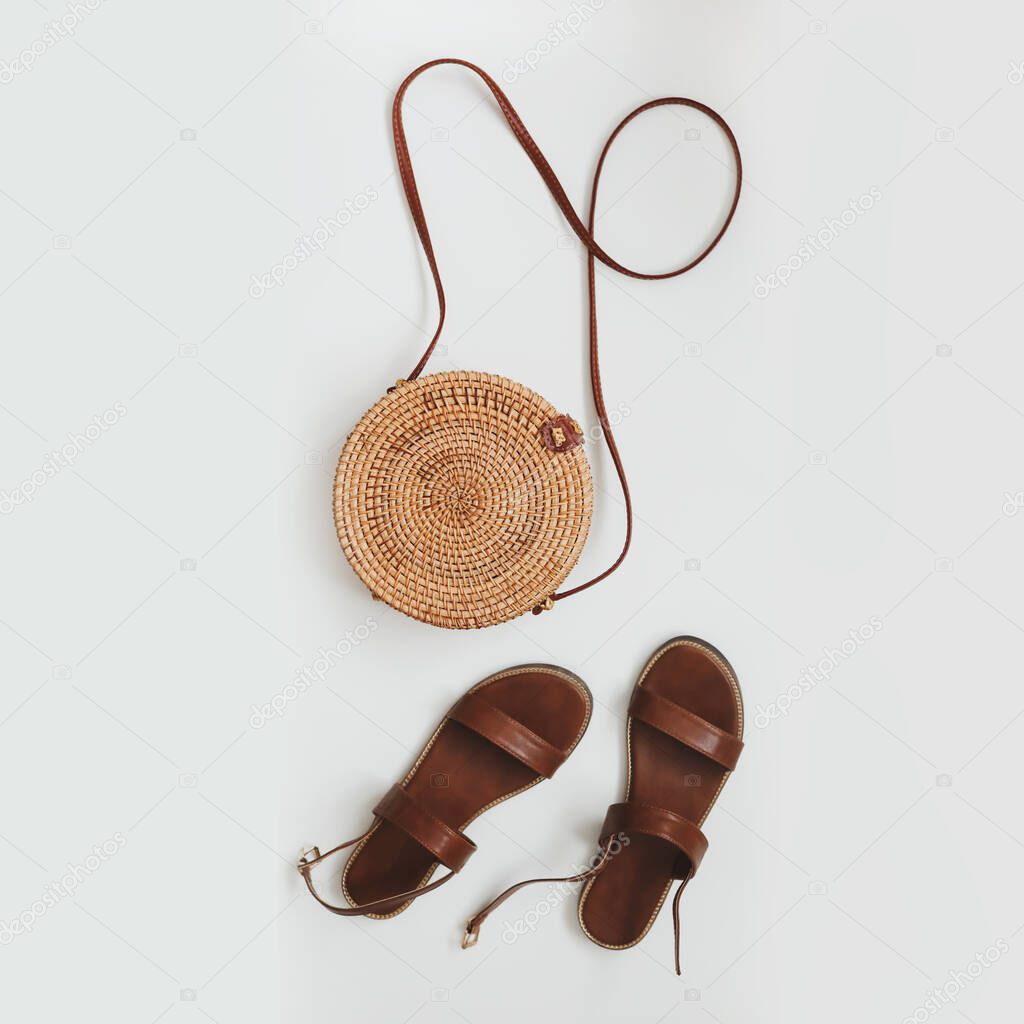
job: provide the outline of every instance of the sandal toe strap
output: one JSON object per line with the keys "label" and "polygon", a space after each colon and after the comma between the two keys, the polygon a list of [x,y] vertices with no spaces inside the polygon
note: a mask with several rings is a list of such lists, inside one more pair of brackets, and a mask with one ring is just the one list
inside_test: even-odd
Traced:
{"label": "sandal toe strap", "polygon": [[668,810],[650,805],[628,802],[610,805],[600,835],[601,844],[620,833],[640,833],[657,837],[668,842],[681,852],[689,863],[688,870],[681,871],[679,877],[690,877],[696,872],[708,846],[708,841],[698,826],[677,814]]}
{"label": "sandal toe strap", "polygon": [[454,872],[459,871],[476,849],[476,845],[462,833],[448,825],[425,808],[400,785],[394,785],[372,810],[376,816],[393,824],[406,833],[435,856],[438,861]]}
{"label": "sandal toe strap", "polygon": [[543,777],[550,778],[567,757],[566,753],[544,739],[519,721],[489,702],[478,692],[470,691],[462,697],[448,713],[447,717],[458,722],[482,736]]}
{"label": "sandal toe strap", "polygon": [[734,735],[711,724],[692,712],[640,685],[634,692],[629,709],[629,714],[704,755],[731,772],[735,768],[744,744]]}

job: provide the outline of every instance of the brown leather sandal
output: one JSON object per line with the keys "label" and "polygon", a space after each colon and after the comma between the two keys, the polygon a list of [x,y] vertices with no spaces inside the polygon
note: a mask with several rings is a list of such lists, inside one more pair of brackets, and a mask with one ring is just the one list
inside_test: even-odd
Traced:
{"label": "brown leather sandal", "polygon": [[664,644],[650,658],[634,687],[627,723],[628,772],[625,801],[610,806],[599,836],[601,856],[591,869],[565,879],[536,879],[509,888],[468,923],[464,946],[474,944],[483,920],[512,893],[533,882],[586,881],[579,900],[578,919],[585,934],[595,943],[609,949],[626,949],[640,942],[652,926],[675,880],[681,881],[673,902],[676,973],[680,973],[679,899],[707,849],[707,841],[700,828],[719,795],[742,750],[743,706],[737,676],[723,655],[707,642],[691,637],[678,637]]}
{"label": "brown leather sandal", "polygon": [[[484,811],[550,778],[578,744],[589,723],[592,707],[591,692],[579,677],[554,666],[534,664],[507,669],[476,684],[448,711],[403,781],[392,787],[373,809],[375,820],[366,833],[323,854],[315,846],[303,854],[297,866],[314,898],[325,908],[341,916],[393,917],[408,907],[413,900],[452,879],[477,848],[462,830]],[[322,899],[311,878],[313,867],[339,851],[354,845],[342,876],[342,891],[350,906],[337,906]],[[429,882],[440,864],[449,872],[436,881]]]}

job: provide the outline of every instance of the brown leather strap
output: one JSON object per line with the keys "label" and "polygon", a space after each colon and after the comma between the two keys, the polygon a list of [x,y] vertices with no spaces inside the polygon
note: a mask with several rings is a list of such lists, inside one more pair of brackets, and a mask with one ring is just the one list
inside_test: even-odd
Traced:
{"label": "brown leather strap", "polygon": [[399,785],[394,785],[373,809],[377,819],[391,822],[423,846],[450,870],[447,874],[426,886],[353,907],[329,903],[319,895],[311,876],[312,868],[336,853],[357,844],[370,835],[377,823],[361,836],[339,845],[322,855],[316,846],[302,855],[297,866],[311,895],[325,908],[340,916],[364,916],[370,914],[387,914],[426,893],[433,891],[451,879],[461,868],[477,848],[472,841],[424,809]]}
{"label": "brown leather strap", "polygon": [[695,874],[708,846],[707,839],[697,825],[666,809],[630,802],[610,805],[601,832],[601,842],[621,833],[629,834],[637,832],[661,838],[673,845],[683,854],[686,862],[676,876],[687,879]]}
{"label": "brown leather strap", "polygon": [[449,711],[448,717],[464,725],[485,738],[545,778],[550,778],[567,757],[566,753],[548,742],[520,722],[488,702],[483,696],[471,690]]}
{"label": "brown leather strap", "polygon": [[611,843],[602,844],[601,855],[597,863],[582,872],[559,878],[539,878],[524,880],[509,887],[478,912],[467,924],[461,945],[464,950],[477,944],[480,927],[490,914],[510,897],[522,889],[535,884],[548,884],[573,883],[589,879],[599,874],[605,867],[611,855]]}
{"label": "brown leather strap", "polygon": [[[526,152],[574,232],[588,250],[588,279],[590,326],[590,373],[594,403],[622,490],[626,513],[625,539],[621,552],[611,566],[587,582],[552,595],[533,610],[536,615],[553,602],[582,591],[605,579],[622,563],[630,547],[632,532],[632,505],[624,469],[608,419],[601,384],[598,354],[595,260],[624,275],[641,280],[663,280],[681,275],[700,264],[718,244],[732,220],[739,200],[742,180],[742,165],[738,144],[730,127],[718,113],[699,101],[680,97],[665,97],[642,104],[623,119],[607,139],[598,160],[592,184],[587,225],[576,213],[556,175],[502,90],[488,74],[472,63],[454,58],[442,58],[425,63],[410,73],[397,90],[393,107],[393,132],[399,171],[412,216],[433,277],[439,305],[438,324],[432,339],[407,379],[413,380],[422,372],[439,339],[445,320],[445,298],[442,282],[414,175],[402,119],[402,103],[409,86],[423,72],[435,66],[447,64],[465,67],[479,76],[492,94],[518,142]],[[683,106],[699,111],[716,123],[726,136],[736,163],[735,189],[728,211],[717,233],[698,255],[679,268],[659,273],[641,272],[622,265],[604,251],[594,238],[597,190],[604,163],[612,144],[627,124],[644,112],[662,106]]]}
{"label": "brown leather strap", "polygon": [[744,744],[735,736],[717,727],[684,708],[640,685],[635,689],[629,708],[629,714],[706,756],[729,771],[734,770]]}
{"label": "brown leather strap", "polygon": [[707,848],[707,840],[696,825],[667,810],[636,804],[624,803],[610,806],[602,829],[600,839],[601,857],[592,867],[582,872],[561,878],[540,878],[525,880],[509,887],[478,912],[467,924],[461,948],[470,948],[478,942],[480,928],[488,916],[510,897],[525,887],[542,883],[553,884],[586,881],[599,875],[607,866],[613,854],[612,838],[620,843],[625,841],[624,835],[631,831],[657,836],[669,842],[680,851],[684,859],[679,875],[680,883],[673,900],[673,913],[675,966],[677,975],[681,975],[680,941],[681,937],[679,909],[682,892],[695,873]]}
{"label": "brown leather strap", "polygon": [[677,976],[681,976],[681,957],[680,953],[681,939],[680,910],[680,903],[683,892],[693,873],[682,879],[676,891],[673,901],[672,909],[673,913],[674,951],[675,971]]}
{"label": "brown leather strap", "polygon": [[610,805],[601,833],[602,842],[611,835],[634,832],[655,836],[669,842],[683,854],[676,864],[676,877],[681,880],[673,901],[673,918],[675,966],[677,975],[681,975],[680,941],[681,935],[679,908],[682,892],[699,867],[708,846],[708,841],[698,826],[684,818],[666,809],[629,802]]}
{"label": "brown leather strap", "polygon": [[454,872],[458,872],[477,848],[475,844],[460,832],[454,829],[421,806],[401,785],[397,784],[391,788],[373,809],[377,816],[397,826],[430,852],[441,863]]}
{"label": "brown leather strap", "polygon": [[313,847],[300,858],[297,867],[310,893],[317,902],[326,909],[339,916],[364,916],[372,914],[386,915],[426,893],[433,891],[451,879],[456,871],[450,871],[443,877],[425,886],[399,894],[356,906],[341,906],[327,902],[318,893],[311,876],[313,867],[340,851],[360,842],[370,834],[372,827],[367,832],[322,854],[317,847]]}

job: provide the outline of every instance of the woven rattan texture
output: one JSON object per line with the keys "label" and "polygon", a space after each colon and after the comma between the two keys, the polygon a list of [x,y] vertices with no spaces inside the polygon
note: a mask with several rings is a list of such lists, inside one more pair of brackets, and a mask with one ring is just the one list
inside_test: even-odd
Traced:
{"label": "woven rattan texture", "polygon": [[374,596],[413,618],[447,628],[479,628],[506,621],[527,612],[554,592],[573,568],[585,542],[592,514],[592,480],[582,445],[562,454],[547,449],[540,428],[560,412],[538,394],[505,377],[457,370],[402,382],[364,415],[347,440],[338,462],[334,491],[334,512],[339,541],[352,567]]}

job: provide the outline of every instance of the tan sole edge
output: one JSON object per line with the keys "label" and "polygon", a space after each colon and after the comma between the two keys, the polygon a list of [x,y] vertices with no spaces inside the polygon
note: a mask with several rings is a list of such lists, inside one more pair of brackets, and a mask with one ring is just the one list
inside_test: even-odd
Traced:
{"label": "tan sole edge", "polygon": [[[473,692],[495,681],[533,670],[539,670],[563,679],[573,685],[584,698],[586,713],[578,734],[567,752],[567,756],[573,752],[587,730],[593,710],[593,696],[587,684],[579,677],[560,667],[541,663],[531,663],[503,670],[482,680],[470,688],[469,692]],[[380,826],[379,820],[354,849],[347,860],[342,875],[342,893],[347,902],[355,909],[360,905],[351,898],[347,883],[349,869],[363,848]],[[458,827],[463,830],[488,810],[532,788],[545,780],[542,775],[533,781],[496,799],[483,807]],[[447,711],[427,743],[402,781],[403,786],[411,781],[437,739],[448,718]],[[365,914],[367,919],[384,920],[395,917],[406,910],[415,900],[411,899],[388,914]],[[426,886],[441,864],[435,861],[417,885],[417,890]]]}
{"label": "tan sole edge", "polygon": [[[659,646],[646,663],[631,691],[631,697],[646,677],[653,665],[664,652],[676,646],[687,645],[700,649],[714,661],[726,676],[731,686],[736,703],[739,725],[738,738],[742,740],[744,732],[744,711],[742,697],[736,673],[724,655],[712,645],[696,637],[684,636],[674,638]],[[676,879],[670,879],[648,921],[639,936],[631,943],[612,945],[602,942],[590,933],[583,921],[583,906],[596,878],[589,879],[580,894],[577,910],[577,918],[581,929],[590,941],[603,948],[617,950],[632,948],[641,942],[649,932],[661,910]],[[633,772],[632,749],[632,719],[627,715],[626,741],[627,745],[627,780],[624,800],[629,801]],[[697,825],[701,827],[713,808],[726,782],[732,773],[726,771],[707,809]]]}

